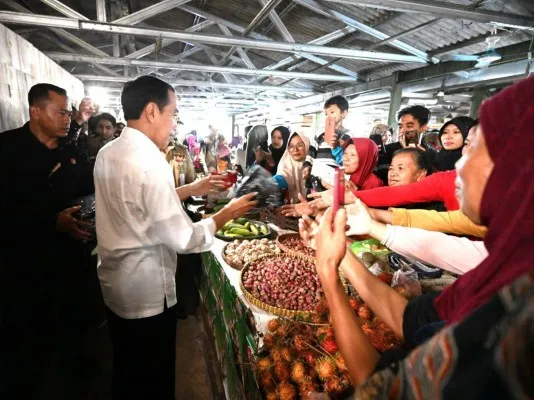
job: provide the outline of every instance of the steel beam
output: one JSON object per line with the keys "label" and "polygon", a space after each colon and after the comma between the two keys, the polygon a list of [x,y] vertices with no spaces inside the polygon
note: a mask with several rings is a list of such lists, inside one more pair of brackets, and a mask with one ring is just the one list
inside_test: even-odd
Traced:
{"label": "steel beam", "polygon": [[[380,40],[389,39],[388,35],[376,29],[362,23],[344,14],[329,8],[321,4],[314,0],[293,0],[297,3],[317,13],[327,17],[335,19],[355,28],[358,30],[363,32]],[[425,61],[439,62],[439,59],[431,60],[425,52],[398,40],[392,40],[389,45],[420,58]]]}
{"label": "steel beam", "polygon": [[187,3],[192,0],[164,0],[143,9],[113,21],[114,24],[129,25],[134,25],[146,20],[171,9],[178,7]]}
{"label": "steel beam", "polygon": [[146,60],[134,60],[123,58],[90,56],[53,52],[44,53],[53,60],[84,63],[91,63],[120,66],[141,67],[147,67],[174,70],[182,70],[212,73],[221,73],[236,74],[258,76],[277,76],[289,79],[293,78],[323,81],[354,82],[354,78],[346,76],[338,75],[317,74],[302,72],[276,71],[259,69],[250,69],[229,67],[187,64],[178,63],[162,62]]}
{"label": "steel beam", "polygon": [[41,0],[41,1],[57,11],[61,14],[66,16],[72,18],[80,20],[88,20],[88,18],[57,0]]}
{"label": "steel beam", "polygon": [[98,21],[103,22],[107,22],[106,8],[106,4],[105,0],[96,0],[97,18]]}
{"label": "steel beam", "polygon": [[[106,56],[109,55],[72,34],[62,29],[58,28],[50,28],[50,30],[58,36],[82,48],[95,55],[100,56]],[[0,2],[13,9],[19,12],[27,13],[31,14],[32,12],[21,5],[11,0],[0,0]],[[102,65],[96,66],[95,67],[108,74],[113,75],[117,75],[116,72]],[[53,40],[53,42],[57,42],[57,40]]]}
{"label": "steel beam", "polygon": [[[150,54],[155,51],[155,44],[152,44],[136,51],[130,54],[126,55],[126,58],[134,59],[138,59]],[[200,31],[214,24],[212,21],[204,21],[190,27],[185,30],[187,32],[195,32]],[[162,48],[167,46],[178,41],[167,39],[162,41]]]}
{"label": "steel beam", "polygon": [[[269,13],[269,18],[271,21],[275,26],[281,36],[286,42],[290,42],[294,43],[295,41],[293,37],[288,30],[277,13],[273,8]],[[259,0],[261,4],[266,5],[268,1],[269,0]]]}
{"label": "steel beam", "polygon": [[424,62],[420,57],[387,53],[363,51],[359,50],[292,43],[288,43],[242,38],[231,38],[223,36],[153,28],[144,28],[104,23],[93,21],[83,21],[66,18],[27,14],[5,11],[0,11],[0,22],[28,25],[34,25],[54,27],[120,34],[125,34],[135,36],[169,39],[174,39],[186,42],[201,43],[226,46],[238,46],[257,49],[293,53],[302,51],[313,54],[362,60],[393,62],[416,63]]}
{"label": "steel beam", "polygon": [[[240,89],[258,91],[276,91],[310,93],[310,90],[290,87],[282,87],[266,85],[231,84],[225,83],[203,81],[173,80],[168,83],[174,86],[189,86],[213,88],[234,89]],[[122,83],[129,81],[130,79],[126,77],[109,77],[90,75],[74,75],[83,81],[117,82]]]}
{"label": "steel beam", "polygon": [[[202,17],[213,21],[222,26],[224,26],[242,34],[245,28],[239,25],[199,9],[193,7],[189,5],[179,7],[182,10],[188,12],[194,15]],[[299,52],[298,57],[306,58],[313,62],[323,65],[327,64],[330,62],[309,53]],[[356,73],[336,64],[331,64],[328,68],[345,74],[349,76],[357,77]],[[270,40],[270,38],[255,32],[251,32],[250,37],[257,39]],[[319,38],[307,43],[310,44],[324,45],[328,42],[318,43],[314,42],[322,38]],[[356,29],[351,27],[350,27],[352,29]],[[291,61],[288,61],[289,64]]]}
{"label": "steel beam", "polygon": [[[241,47],[234,48],[237,50],[239,56],[245,65],[249,68],[256,68],[252,61]],[[229,28],[222,24],[218,24],[219,28],[224,35],[228,37],[233,37],[233,34],[231,33]],[[229,59],[233,53],[232,49],[226,53],[223,57],[220,62],[221,65]]]}
{"label": "steel beam", "polygon": [[[199,52],[203,50],[199,47],[194,47],[182,53],[172,57],[167,60],[166,62],[178,62]],[[138,77],[142,75],[147,75],[155,72],[159,70],[159,68],[150,68],[135,76]]]}
{"label": "steel beam", "polygon": [[471,7],[447,2],[428,0],[325,0],[330,2],[347,4],[412,13],[417,12],[429,13],[435,15],[448,18],[470,20],[479,22],[490,23],[494,22],[512,26],[534,27],[534,17],[523,15],[505,13],[500,11],[485,10],[481,9],[473,10]]}
{"label": "steel beam", "polygon": [[374,50],[379,47],[389,43],[392,41],[414,33],[431,25],[441,20],[440,18],[436,18],[404,31],[397,34],[393,35],[386,39],[384,39],[370,46],[366,47],[366,50]]}

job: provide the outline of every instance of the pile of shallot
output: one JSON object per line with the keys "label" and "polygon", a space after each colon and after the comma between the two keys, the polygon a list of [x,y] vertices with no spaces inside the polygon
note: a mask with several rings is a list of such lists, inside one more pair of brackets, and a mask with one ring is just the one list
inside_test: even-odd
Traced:
{"label": "pile of shallot", "polygon": [[312,248],[306,246],[300,237],[296,236],[291,236],[281,240],[281,244],[289,249],[307,256],[315,258],[316,256],[316,251]]}
{"label": "pile of shallot", "polygon": [[286,256],[280,257],[269,257],[249,263],[242,276],[244,287],[256,298],[267,304],[281,308],[292,310],[307,311],[313,311],[315,304],[321,299],[322,290],[314,264],[307,261]]}

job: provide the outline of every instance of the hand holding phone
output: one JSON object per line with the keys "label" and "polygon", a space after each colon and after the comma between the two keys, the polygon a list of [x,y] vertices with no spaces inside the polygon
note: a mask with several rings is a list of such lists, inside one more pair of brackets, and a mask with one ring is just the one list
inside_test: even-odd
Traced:
{"label": "hand holding phone", "polygon": [[324,141],[328,143],[334,139],[335,139],[335,118],[331,117],[327,117],[326,119],[325,126],[325,137]]}
{"label": "hand holding phone", "polygon": [[335,169],[334,173],[333,202],[333,212],[332,217],[334,221],[335,216],[340,207],[344,203],[345,193],[344,170],[343,166]]}

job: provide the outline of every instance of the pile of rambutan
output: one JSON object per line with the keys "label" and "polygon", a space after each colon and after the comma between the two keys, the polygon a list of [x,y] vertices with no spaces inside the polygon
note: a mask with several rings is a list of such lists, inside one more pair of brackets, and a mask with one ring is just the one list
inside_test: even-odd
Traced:
{"label": "pile of rambutan", "polygon": [[[326,392],[334,399],[349,396],[353,389],[345,363],[336,343],[334,331],[330,323],[330,313],[326,300],[322,299],[318,303],[314,314],[304,321],[279,318],[268,321],[268,331],[263,337],[263,352],[256,362],[257,380],[266,398],[281,400],[307,399],[310,392]],[[350,296],[349,301],[358,318],[364,333],[376,349],[381,352],[401,344],[392,331],[358,298]]]}
{"label": "pile of rambutan", "polygon": [[268,332],[263,336],[264,346],[262,355],[257,358],[255,365],[258,381],[266,399],[288,400],[307,399],[310,392],[328,392],[332,398],[341,398],[350,394],[353,390],[343,358],[339,352],[335,341],[333,329],[329,326],[315,326],[298,321],[293,321],[279,318],[269,321],[268,326]]}

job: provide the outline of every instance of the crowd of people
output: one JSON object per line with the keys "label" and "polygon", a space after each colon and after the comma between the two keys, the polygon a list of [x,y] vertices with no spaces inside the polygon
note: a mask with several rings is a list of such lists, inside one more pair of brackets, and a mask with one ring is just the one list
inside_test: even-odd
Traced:
{"label": "crowd of people", "polygon": [[[230,143],[213,126],[204,140],[193,130],[180,143],[175,135],[179,121],[174,88],[155,77],[143,76],[124,85],[121,98],[126,125],[120,126],[112,115],[98,112],[88,98],[72,111],[65,90],[50,84],[36,84],[28,94],[30,120],[23,127],[0,134],[0,227],[4,232],[0,257],[0,398],[39,398],[47,363],[59,351],[62,368],[69,371],[84,364],[80,343],[86,323],[90,282],[98,283],[112,340],[114,370],[112,390],[113,399],[174,399],[176,309],[185,279],[176,274],[182,256],[210,249],[216,231],[231,219],[244,215],[256,205],[254,192],[235,199],[208,219],[196,220],[182,207],[185,200],[227,187],[221,172],[235,170],[244,175],[250,168],[265,168],[281,191],[282,215],[299,218],[299,233],[306,243],[317,250],[317,271],[329,305],[337,343],[356,389],[355,398],[528,398],[533,389],[530,377],[533,365],[534,285],[531,260],[534,236],[534,186],[528,183],[533,171],[534,137],[528,133],[534,123],[534,76],[520,81],[483,103],[477,120],[461,115],[444,122],[438,132],[427,132],[432,113],[423,106],[410,106],[398,111],[397,141],[392,128],[380,123],[364,138],[358,128],[343,126],[349,110],[348,100],[339,95],[326,101],[323,112],[335,122],[333,137],[322,133],[313,138],[279,125],[269,133],[265,125],[246,127],[244,136]],[[392,250],[457,275],[456,282],[445,290],[407,299],[372,274],[349,249],[350,236],[371,236]],[[407,345],[379,354],[366,339],[339,278],[339,268],[365,303]],[[346,187],[342,208],[333,215],[333,184],[329,179],[332,167],[343,167]],[[81,215],[80,198],[96,197],[96,232]],[[98,267],[91,252],[98,241]],[[198,258],[182,262],[198,269]],[[34,383],[28,386],[26,376],[31,375]]]}

